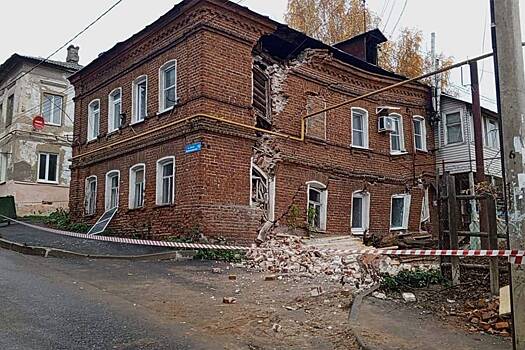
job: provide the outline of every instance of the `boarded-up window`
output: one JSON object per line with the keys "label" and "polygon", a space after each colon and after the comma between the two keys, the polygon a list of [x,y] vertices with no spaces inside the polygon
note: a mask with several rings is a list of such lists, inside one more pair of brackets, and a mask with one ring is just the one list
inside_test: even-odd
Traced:
{"label": "boarded-up window", "polygon": [[253,71],[253,105],[255,112],[257,120],[257,126],[262,128],[269,129],[271,124],[270,89],[270,83],[268,78],[261,68],[254,66]]}
{"label": "boarded-up window", "polygon": [[[311,117],[306,120],[306,135],[315,138],[325,140],[326,138],[326,112],[324,112]],[[326,102],[320,96],[309,95],[307,98],[307,114],[309,114],[326,108]]]}
{"label": "boarded-up window", "polygon": [[7,100],[6,117],[6,127],[10,125],[11,125],[13,119],[14,109],[14,95],[10,95]]}

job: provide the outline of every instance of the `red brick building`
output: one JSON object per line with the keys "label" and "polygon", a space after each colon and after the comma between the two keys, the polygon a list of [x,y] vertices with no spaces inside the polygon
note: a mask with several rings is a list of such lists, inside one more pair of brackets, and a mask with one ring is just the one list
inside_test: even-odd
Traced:
{"label": "red brick building", "polygon": [[[70,78],[77,92],[70,204],[71,213],[76,220],[92,223],[108,208],[118,206],[118,211],[109,228],[122,234],[141,236],[182,235],[199,232],[207,236],[220,236],[239,241],[252,241],[265,221],[278,221],[280,227],[301,228],[309,220],[311,229],[332,234],[366,234],[378,238],[402,231],[420,231],[421,222],[434,215],[432,201],[423,196],[434,176],[433,138],[427,119],[430,98],[428,88],[420,84],[411,84],[365,100],[313,116],[302,126],[302,119],[306,114],[397,82],[404,78],[377,67],[377,45],[386,39],[377,29],[331,47],[238,5],[220,0],[188,0],[182,2],[145,29],[110,49]],[[379,114],[394,113],[384,119],[379,131]]]}

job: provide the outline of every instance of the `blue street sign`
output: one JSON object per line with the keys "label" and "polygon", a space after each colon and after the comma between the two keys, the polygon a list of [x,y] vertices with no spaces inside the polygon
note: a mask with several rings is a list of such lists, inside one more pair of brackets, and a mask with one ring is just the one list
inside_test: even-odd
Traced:
{"label": "blue street sign", "polygon": [[202,149],[202,143],[200,142],[195,142],[197,143],[193,143],[186,145],[185,146],[185,154],[187,154],[191,153],[198,152]]}

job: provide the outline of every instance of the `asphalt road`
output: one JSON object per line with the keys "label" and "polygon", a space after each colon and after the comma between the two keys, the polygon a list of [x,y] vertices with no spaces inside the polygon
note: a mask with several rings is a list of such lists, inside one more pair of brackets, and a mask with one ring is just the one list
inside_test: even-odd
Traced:
{"label": "asphalt road", "polygon": [[0,249],[0,350],[25,349],[31,350],[60,349],[214,349],[210,342],[187,333],[182,325],[159,319],[141,306],[107,291],[100,287],[75,278],[75,274],[81,275],[85,265],[90,263],[88,259],[78,260],[48,259],[20,254]]}

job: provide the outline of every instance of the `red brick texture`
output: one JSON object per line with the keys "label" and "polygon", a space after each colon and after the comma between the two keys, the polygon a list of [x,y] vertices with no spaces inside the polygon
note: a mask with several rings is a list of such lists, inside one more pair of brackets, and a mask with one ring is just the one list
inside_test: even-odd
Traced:
{"label": "red brick texture", "polygon": [[[104,211],[105,172],[120,169],[119,210],[109,228],[121,234],[153,237],[201,232],[206,235],[247,242],[255,239],[261,220],[261,210],[250,206],[250,164],[259,135],[247,128],[227,124],[201,117],[152,132],[142,138],[140,134],[196,114],[209,114],[247,125],[255,126],[254,112],[251,105],[253,50],[261,36],[274,30],[274,23],[239,7],[213,0],[186,1],[143,32],[106,53],[71,79],[77,91],[74,153],[70,198],[70,211],[75,220],[91,223]],[[370,99],[326,113],[324,126],[314,121],[311,126],[325,128],[326,138],[316,128],[304,142],[274,137],[282,159],[276,169],[276,201],[275,216],[285,226],[287,210],[293,202],[300,210],[299,222],[306,221],[306,182],[315,180],[325,184],[328,190],[327,234],[349,234],[352,192],[366,188],[371,194],[370,233],[379,237],[389,234],[390,196],[408,191],[412,194],[409,231],[419,230],[422,190],[417,187],[417,180],[425,171],[427,183],[433,179],[435,157],[432,152],[413,152],[412,115],[425,116],[429,98],[428,90],[420,85],[410,85]],[[273,125],[272,130],[297,136],[301,134],[301,116],[305,115],[309,97],[315,96],[312,109],[337,103],[369,91],[394,83],[395,79],[365,72],[318,52],[313,57],[286,70],[279,97],[285,102],[282,111],[272,113]],[[404,138],[407,154],[396,156],[389,155],[389,136],[377,133],[376,107],[380,105],[398,106],[403,117]],[[156,161],[165,156],[176,156],[176,194],[174,205],[158,207],[155,203]],[[170,59],[177,59],[177,93],[179,101],[173,112],[158,113],[158,85],[159,68]],[[132,81],[141,75],[148,75],[148,116],[143,123],[130,126]],[[145,207],[140,209],[128,210],[129,168],[138,163],[146,163]],[[365,108],[369,113],[369,151],[351,148],[351,106]],[[108,93],[121,86],[127,124],[119,131],[107,136]],[[101,138],[87,143],[87,106],[92,99],[101,99]],[[84,216],[84,181],[90,174],[98,177],[97,213],[89,217]],[[203,144],[201,152],[185,154],[184,146],[197,140]],[[427,124],[427,145],[434,145],[431,129]],[[431,221],[437,222],[434,207]]]}

